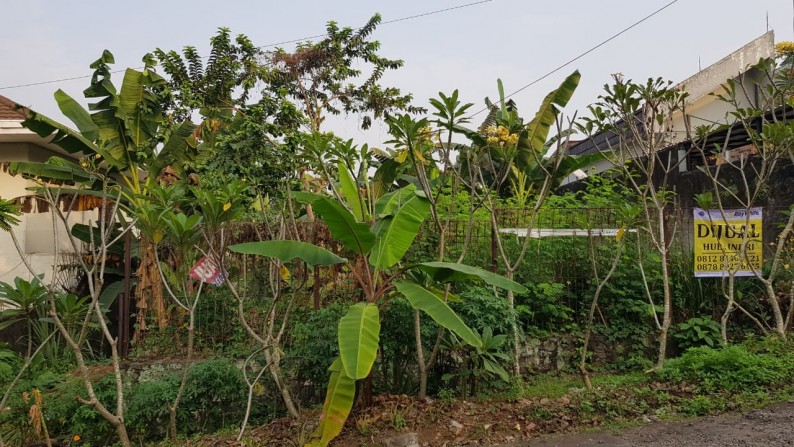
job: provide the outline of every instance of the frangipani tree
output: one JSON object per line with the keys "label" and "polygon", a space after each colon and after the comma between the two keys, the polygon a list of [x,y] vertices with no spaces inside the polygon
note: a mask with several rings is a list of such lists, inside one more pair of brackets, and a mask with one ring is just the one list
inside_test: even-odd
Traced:
{"label": "frangipani tree", "polygon": [[356,381],[365,379],[370,375],[379,349],[381,322],[390,301],[397,296],[403,296],[414,308],[419,310],[475,348],[482,348],[482,339],[447,305],[442,288],[446,283],[479,280],[493,286],[520,293],[526,290],[523,286],[500,276],[479,268],[457,263],[433,262],[402,264],[403,258],[416,237],[430,210],[429,200],[412,184],[386,194],[375,202],[373,216],[367,220],[365,214],[351,212],[338,201],[328,196],[308,193],[296,193],[297,200],[310,205],[326,223],[333,237],[357,257],[350,262],[314,245],[293,241],[269,241],[240,244],[229,247],[235,252],[253,254],[284,260],[298,258],[310,265],[327,265],[347,262],[351,272],[363,293],[363,300],[350,306],[347,314],[340,319],[338,333],[339,357],[333,361],[329,369],[331,374],[320,423],[311,446],[325,446],[340,433],[354,403]]}

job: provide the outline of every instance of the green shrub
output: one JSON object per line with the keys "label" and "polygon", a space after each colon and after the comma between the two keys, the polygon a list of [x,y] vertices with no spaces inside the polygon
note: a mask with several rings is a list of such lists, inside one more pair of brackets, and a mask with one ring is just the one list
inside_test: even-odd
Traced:
{"label": "green shrub", "polygon": [[469,327],[476,330],[482,330],[487,327],[492,329],[494,334],[506,334],[510,333],[513,318],[507,300],[502,296],[495,296],[492,288],[477,285],[468,287],[457,295],[461,298],[461,302],[452,302],[450,305]]}
{"label": "green shrub", "polygon": [[[167,435],[167,430],[169,422],[169,413],[167,405],[173,402],[178,390],[180,377],[177,372],[172,372],[154,380],[143,381],[134,386],[131,393],[126,399],[126,422],[132,437],[140,439],[164,439]],[[184,411],[179,411],[177,421],[179,429],[184,429],[186,423]]]}
{"label": "green shrub", "polygon": [[787,379],[794,377],[794,356],[790,355],[781,357],[767,354],[758,354],[750,351],[744,346],[738,345],[719,349],[705,347],[691,348],[680,357],[669,361],[659,374],[662,379],[673,382],[686,382],[696,385],[704,392],[725,391],[744,391],[749,392],[761,390],[780,383]]}
{"label": "green shrub", "polygon": [[241,420],[245,409],[247,390],[241,372],[230,359],[214,359],[201,362],[194,365],[189,374],[188,382],[179,412],[184,413],[191,423],[179,429],[184,433],[210,433],[229,426],[238,424]]}
{"label": "green shrub", "polygon": [[714,347],[719,344],[721,337],[721,329],[719,324],[710,317],[694,317],[677,325],[674,332],[673,336],[677,341],[680,349],[685,350],[693,347],[704,346]]}
{"label": "green shrub", "polygon": [[331,362],[338,354],[337,331],[339,319],[347,312],[349,304],[340,302],[335,302],[318,310],[306,309],[296,309],[292,317],[292,327],[287,342],[284,347],[285,353],[284,368],[292,380],[300,384],[305,398],[311,401],[322,399],[328,378],[328,368]]}

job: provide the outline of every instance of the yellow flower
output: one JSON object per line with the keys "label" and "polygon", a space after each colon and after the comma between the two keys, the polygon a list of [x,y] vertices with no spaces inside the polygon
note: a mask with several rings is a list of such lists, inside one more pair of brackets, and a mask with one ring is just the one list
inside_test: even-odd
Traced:
{"label": "yellow flower", "polygon": [[778,57],[784,57],[794,55],[794,42],[788,41],[783,41],[775,44],[775,49]]}
{"label": "yellow flower", "polygon": [[73,434],[72,441],[75,442],[79,442],[81,439],[80,435],[75,434],[74,436]]}
{"label": "yellow flower", "polygon": [[499,139],[498,137],[494,136],[489,136],[487,139],[487,143],[490,144],[494,144],[498,143]]}

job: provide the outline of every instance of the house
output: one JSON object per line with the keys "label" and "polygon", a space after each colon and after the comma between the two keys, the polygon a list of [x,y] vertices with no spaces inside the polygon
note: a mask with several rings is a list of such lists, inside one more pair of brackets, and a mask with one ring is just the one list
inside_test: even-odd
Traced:
{"label": "house", "polygon": [[[35,183],[20,176],[13,176],[8,173],[8,162],[19,161],[43,162],[55,156],[74,160],[75,156],[66,152],[22,126],[26,111],[17,107],[15,102],[0,95],[0,179],[0,197],[6,200],[13,199],[22,206],[23,214],[19,224],[13,230],[25,259],[37,274],[44,274],[45,281],[52,281],[68,288],[77,276],[66,267],[71,264],[75,254],[63,224],[53,225],[54,216],[41,202],[34,198],[29,188],[34,187]],[[12,283],[15,277],[20,277],[30,280],[33,276],[25,265],[9,234],[5,232],[0,232],[0,281]],[[70,223],[88,223],[89,219],[96,219],[96,213],[89,211],[69,213]],[[58,238],[53,231],[54,227],[58,229]]]}
{"label": "house", "polygon": [[[697,169],[705,163],[719,162],[719,159],[704,160],[699,151],[691,149],[694,129],[702,125],[722,126],[727,127],[731,124],[729,114],[731,106],[716,96],[725,93],[723,86],[729,79],[734,79],[744,92],[738,99],[741,107],[757,106],[759,102],[759,85],[755,82],[761,74],[751,67],[764,58],[775,57],[774,31],[769,31],[718,61],[679,83],[678,86],[688,93],[683,108],[673,114],[666,132],[668,140],[664,156],[676,169],[668,179],[670,185],[677,190],[683,206],[692,206],[692,195],[709,189],[706,176]],[[726,150],[720,156],[728,159],[753,152],[754,148],[747,144],[747,136],[739,126],[735,126],[729,133],[725,130],[715,132],[709,138],[707,145],[718,144]],[[605,150],[616,145],[620,137],[615,132],[601,132],[570,146],[570,155],[583,155]],[[602,160],[584,171],[590,174],[604,172],[614,166],[607,160]],[[581,172],[568,178],[565,183],[572,183],[584,177]],[[639,110],[636,116],[641,119],[643,111]]]}

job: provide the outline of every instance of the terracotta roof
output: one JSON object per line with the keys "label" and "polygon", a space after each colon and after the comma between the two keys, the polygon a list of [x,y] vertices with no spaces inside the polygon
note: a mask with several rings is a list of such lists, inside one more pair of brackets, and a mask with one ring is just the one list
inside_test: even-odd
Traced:
{"label": "terracotta roof", "polygon": [[24,109],[17,110],[15,102],[1,95],[0,96],[0,120],[23,120],[27,117]]}

